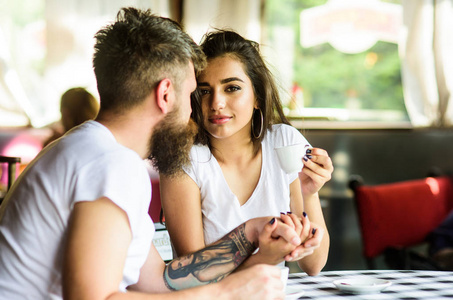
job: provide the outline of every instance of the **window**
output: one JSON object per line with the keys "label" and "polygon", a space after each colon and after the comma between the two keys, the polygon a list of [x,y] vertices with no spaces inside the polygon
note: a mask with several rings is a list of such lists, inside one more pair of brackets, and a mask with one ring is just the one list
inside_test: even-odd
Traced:
{"label": "window", "polygon": [[399,1],[357,0],[335,0],[323,1],[301,0],[265,0],[265,9],[263,50],[282,86],[282,96],[287,115],[295,122],[302,120],[303,127],[312,126],[342,127],[346,126],[359,127],[406,127],[410,125],[404,102],[401,75],[401,70],[397,44],[402,24],[402,9]]}
{"label": "window", "polygon": [[27,93],[34,90],[40,86],[38,78],[43,73],[45,66],[45,23],[43,19],[44,13],[44,0],[25,0],[23,1],[4,1],[0,7],[0,126],[21,126],[26,125],[30,122],[27,114],[32,114],[36,111],[41,111],[43,108],[41,101],[34,101],[27,97]]}
{"label": "window", "polygon": [[42,127],[59,120],[60,116],[59,105],[61,95],[69,88],[78,87],[84,87],[96,96],[97,92],[96,83],[92,66],[92,60],[94,40],[93,36],[102,27],[114,19],[119,9],[124,6],[133,6],[141,8],[150,8],[164,16],[168,16],[169,1],[161,0],[65,0],[61,1],[49,0],[16,0],[12,1],[1,1],[0,10],[0,126],[12,127],[30,125],[34,127]]}

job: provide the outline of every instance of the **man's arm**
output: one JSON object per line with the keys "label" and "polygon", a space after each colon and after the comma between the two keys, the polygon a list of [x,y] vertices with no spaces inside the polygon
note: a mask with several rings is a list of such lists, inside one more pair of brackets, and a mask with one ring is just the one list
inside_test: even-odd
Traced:
{"label": "man's arm", "polygon": [[192,254],[178,258],[169,263],[164,272],[164,281],[168,288],[172,290],[177,290],[219,281],[238,268],[256,249],[260,238],[266,234],[270,240],[271,235],[279,236],[293,245],[293,247],[300,245],[301,241],[296,232],[290,227],[269,217],[250,220],[242,224],[218,241]]}
{"label": "man's arm", "polygon": [[[63,252],[63,275],[62,282],[64,299],[88,299],[92,300],[137,299],[210,299],[217,297],[226,291],[221,286],[212,285],[171,293],[165,286],[162,277],[165,268],[165,264],[160,257],[155,247],[151,245],[147,260],[141,271],[139,282],[135,285],[130,287],[131,292],[123,293],[117,290],[122,279],[124,264],[132,237],[126,213],[106,197],[94,201],[82,202],[75,204],[68,227],[68,232]],[[243,283],[233,280],[233,286],[239,291]],[[275,285],[270,291],[276,292]],[[267,280],[261,276],[260,280]],[[248,278],[253,278],[249,273]]]}
{"label": "man's arm", "polygon": [[[63,250],[63,275],[62,282],[64,299],[147,299],[144,293],[122,293],[118,291],[129,246],[132,239],[127,214],[106,197],[94,201],[77,203],[74,207],[68,227],[67,241]],[[188,274],[175,279],[171,279],[183,266],[183,257],[171,263],[172,271],[164,263],[152,244],[146,261],[140,272],[139,282],[129,288],[136,291],[151,293],[164,293],[169,291],[166,285],[174,289],[181,289],[218,281],[233,271],[245,259],[252,253],[259,234],[265,226],[270,226],[269,231],[297,244],[301,243],[300,239],[293,229],[278,222],[269,223],[270,217],[250,220],[237,228],[218,242],[196,253],[197,260],[189,259],[190,255],[184,257],[189,261]],[[261,265],[230,276],[217,283],[168,294],[154,295],[152,299],[186,299],[190,295],[198,299],[212,299],[213,296],[217,298],[221,295],[245,295],[247,300],[259,295],[263,300],[271,295],[282,295],[279,269]],[[257,288],[251,289],[251,285]]]}
{"label": "man's arm", "polygon": [[66,239],[66,244],[63,250],[63,275],[62,282],[64,299],[105,299],[118,291],[123,274],[123,270],[129,245],[132,239],[127,214],[107,198],[101,198],[95,201],[79,202],[75,204],[69,221]]}
{"label": "man's arm", "polygon": [[246,259],[255,251],[256,247],[252,241],[246,235],[246,222],[237,227],[224,237],[218,241],[192,254],[178,258],[169,263],[165,269],[164,274],[164,280],[168,288],[172,290],[177,290],[219,281],[224,278],[233,271]]}

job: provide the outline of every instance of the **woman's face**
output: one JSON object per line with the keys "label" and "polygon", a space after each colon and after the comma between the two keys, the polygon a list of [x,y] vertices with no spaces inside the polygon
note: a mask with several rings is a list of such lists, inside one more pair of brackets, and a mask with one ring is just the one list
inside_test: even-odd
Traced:
{"label": "woman's face", "polygon": [[256,105],[255,96],[250,78],[246,74],[243,65],[238,59],[231,56],[223,56],[209,60],[207,68],[203,72],[198,79],[198,87],[201,91],[202,97],[201,101],[204,125],[209,133],[215,138],[221,139],[230,137],[239,133],[249,138],[251,131],[251,120],[254,109]]}

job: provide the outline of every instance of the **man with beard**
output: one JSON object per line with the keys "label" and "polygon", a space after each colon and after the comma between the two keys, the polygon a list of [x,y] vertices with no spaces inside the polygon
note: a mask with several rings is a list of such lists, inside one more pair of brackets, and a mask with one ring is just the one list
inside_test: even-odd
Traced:
{"label": "man with beard", "polygon": [[[20,176],[8,193],[0,210],[0,299],[188,299],[220,298],[235,299],[284,299],[279,268],[261,265],[227,276],[252,254],[260,241],[273,239],[276,246],[286,247],[289,254],[301,243],[295,220],[288,218],[283,222],[274,218],[255,219],[241,225],[217,242],[191,256],[178,258],[167,268],[152,244],[154,229],[152,221],[147,213],[151,196],[151,185],[143,159],[151,157],[158,170],[169,175],[181,168],[180,163],[187,161],[186,152],[190,147],[194,128],[186,125],[190,114],[190,94],[196,89],[195,72],[204,66],[205,60],[199,48],[181,29],[177,23],[133,8],[125,8],[120,11],[115,22],[97,32],[93,63],[100,97],[100,110],[96,120],[87,122],[73,129],[60,139],[45,148]],[[173,293],[165,293],[173,290],[183,290]]]}

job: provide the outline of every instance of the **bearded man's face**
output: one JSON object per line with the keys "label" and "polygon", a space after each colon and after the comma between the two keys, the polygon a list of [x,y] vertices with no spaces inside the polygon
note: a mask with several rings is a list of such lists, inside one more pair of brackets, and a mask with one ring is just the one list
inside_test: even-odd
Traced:
{"label": "bearded man's face", "polygon": [[196,124],[191,118],[187,124],[182,121],[180,109],[178,108],[172,111],[165,116],[160,123],[157,124],[153,132],[149,145],[149,151],[150,153],[149,158],[158,172],[166,176],[172,176],[176,175],[182,171],[182,167],[190,163],[190,159],[189,154],[196,134],[198,129]]}

